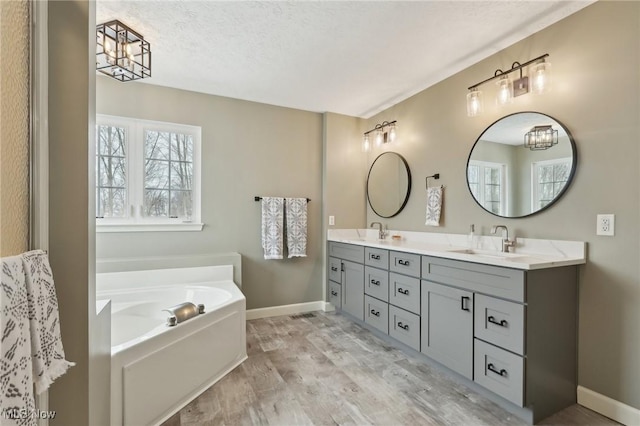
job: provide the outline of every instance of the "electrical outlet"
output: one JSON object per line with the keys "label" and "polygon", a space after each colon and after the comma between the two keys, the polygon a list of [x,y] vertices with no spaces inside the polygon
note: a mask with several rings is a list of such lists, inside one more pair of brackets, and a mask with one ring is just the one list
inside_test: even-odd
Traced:
{"label": "electrical outlet", "polygon": [[615,224],[615,214],[597,214],[597,227],[596,234],[604,236],[614,236]]}
{"label": "electrical outlet", "polygon": [[329,224],[330,226],[334,226],[335,224],[335,216],[331,215],[330,217],[329,215]]}

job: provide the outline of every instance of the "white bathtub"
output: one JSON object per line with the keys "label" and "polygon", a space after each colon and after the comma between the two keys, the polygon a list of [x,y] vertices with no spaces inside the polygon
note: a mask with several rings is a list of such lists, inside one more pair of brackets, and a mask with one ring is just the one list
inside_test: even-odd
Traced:
{"label": "white bathtub", "polygon": [[[227,265],[202,267],[107,273],[97,274],[98,298],[112,300],[111,334],[111,425],[159,425],[246,359],[245,298],[233,281],[233,266]],[[172,327],[165,325],[169,314],[161,310],[183,302],[205,305],[205,313]]]}

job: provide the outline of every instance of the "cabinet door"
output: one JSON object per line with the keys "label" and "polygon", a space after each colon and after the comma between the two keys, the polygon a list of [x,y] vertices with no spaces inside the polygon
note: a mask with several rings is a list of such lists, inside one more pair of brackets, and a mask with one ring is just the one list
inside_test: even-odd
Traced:
{"label": "cabinet door", "polygon": [[473,293],[423,280],[421,291],[421,352],[462,375],[472,380],[473,356]]}
{"label": "cabinet door", "polygon": [[343,277],[342,286],[342,310],[361,320],[364,320],[364,265],[342,260]]}

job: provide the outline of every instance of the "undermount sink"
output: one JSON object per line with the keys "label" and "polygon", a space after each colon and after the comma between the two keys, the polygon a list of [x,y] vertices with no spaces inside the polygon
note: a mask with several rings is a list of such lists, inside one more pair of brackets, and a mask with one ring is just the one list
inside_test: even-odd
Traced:
{"label": "undermount sink", "polygon": [[455,253],[465,254],[482,257],[492,258],[496,259],[513,260],[524,257],[523,255],[515,253],[499,252],[495,251],[491,251],[471,249],[458,249],[454,250],[448,250],[448,252]]}

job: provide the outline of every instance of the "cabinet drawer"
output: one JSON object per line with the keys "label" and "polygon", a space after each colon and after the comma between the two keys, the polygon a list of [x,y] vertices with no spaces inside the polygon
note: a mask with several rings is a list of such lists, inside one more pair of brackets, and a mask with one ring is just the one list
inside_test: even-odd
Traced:
{"label": "cabinet drawer", "polygon": [[329,242],[329,256],[360,263],[364,263],[364,247],[356,245],[341,243],[333,242]]}
{"label": "cabinet drawer", "polygon": [[388,334],[388,304],[370,296],[365,296],[365,311],[364,318],[365,322],[371,325],[386,334]]}
{"label": "cabinet drawer", "polygon": [[389,269],[389,254],[388,250],[365,247],[365,264],[383,269]]}
{"label": "cabinet drawer", "polygon": [[391,272],[389,275],[389,302],[394,305],[417,314],[420,314],[420,279],[406,276]]}
{"label": "cabinet drawer", "polygon": [[524,388],[524,358],[474,338],[474,381],[479,384],[521,407],[523,406]]}
{"label": "cabinet drawer", "polygon": [[389,335],[394,338],[412,348],[419,351],[420,349],[420,318],[419,316],[389,304]]}
{"label": "cabinet drawer", "polygon": [[337,309],[341,309],[341,285],[330,280],[329,285],[329,302],[334,305]]}
{"label": "cabinet drawer", "polygon": [[482,265],[476,263],[422,256],[422,277],[434,282],[451,285],[471,291],[483,293],[520,302],[525,302],[525,271],[488,265]]}
{"label": "cabinet drawer", "polygon": [[388,271],[366,266],[365,269],[365,293],[369,295],[384,301],[389,302],[389,275]]}
{"label": "cabinet drawer", "polygon": [[390,257],[390,261],[389,270],[416,277],[420,277],[420,256],[416,254],[412,254],[401,252],[395,252],[391,251],[389,255]]}
{"label": "cabinet drawer", "polygon": [[476,337],[521,355],[525,355],[524,348],[524,315],[525,309],[524,305],[506,301],[479,294],[475,295],[475,318],[474,333]]}
{"label": "cabinet drawer", "polygon": [[341,283],[342,274],[342,270],[341,260],[336,258],[330,257],[328,264],[329,269],[328,272],[329,279],[337,283]]}

